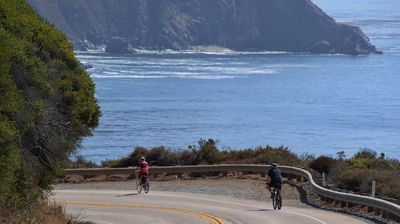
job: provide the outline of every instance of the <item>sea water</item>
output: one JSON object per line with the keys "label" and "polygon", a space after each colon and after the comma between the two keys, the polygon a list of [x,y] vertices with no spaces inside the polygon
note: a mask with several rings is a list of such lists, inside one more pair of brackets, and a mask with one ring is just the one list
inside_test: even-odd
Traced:
{"label": "sea water", "polygon": [[400,158],[400,0],[317,0],[317,4],[336,20],[360,26],[372,41],[384,54],[360,56],[296,54],[281,52],[236,52],[226,51],[210,53],[165,51],[161,52],[144,51],[130,55],[117,55],[100,52],[76,52],[80,61],[94,66],[88,70],[96,85],[96,95],[103,114],[93,136],[84,138],[78,153],[93,161],[116,158],[127,155],[137,146],[149,147],[162,145],[174,149],[184,149],[202,139],[212,138],[218,140],[219,148],[232,150],[269,145],[276,146],[285,145],[298,154],[334,155],[343,149],[349,157],[361,148],[369,148],[395,158]]}

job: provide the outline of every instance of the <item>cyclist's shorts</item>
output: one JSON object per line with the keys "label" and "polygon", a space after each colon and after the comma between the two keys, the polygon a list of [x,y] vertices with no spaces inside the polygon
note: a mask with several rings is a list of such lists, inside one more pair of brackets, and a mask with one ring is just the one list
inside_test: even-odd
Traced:
{"label": "cyclist's shorts", "polygon": [[282,189],[282,183],[276,183],[270,182],[269,185],[272,189],[273,187],[276,188],[280,190]]}

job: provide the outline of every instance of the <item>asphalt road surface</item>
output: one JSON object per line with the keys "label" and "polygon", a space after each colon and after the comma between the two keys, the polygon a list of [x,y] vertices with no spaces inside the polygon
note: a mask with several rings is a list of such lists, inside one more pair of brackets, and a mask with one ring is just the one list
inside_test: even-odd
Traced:
{"label": "asphalt road surface", "polygon": [[67,212],[79,217],[81,219],[90,220],[96,223],[103,224],[139,224],[143,223],[150,224],[181,224],[185,223],[196,224],[228,224],[232,223],[239,224],[255,224],[259,223],[268,224],[289,224],[293,223],[298,224],[352,224],[367,223],[362,220],[350,216],[308,207],[291,207],[283,205],[282,211],[272,210],[272,204],[267,202],[249,200],[245,200],[222,196],[186,193],[153,191],[147,194],[142,193],[138,194],[132,191],[100,190],[56,190],[53,197],[56,201],[65,203]]}

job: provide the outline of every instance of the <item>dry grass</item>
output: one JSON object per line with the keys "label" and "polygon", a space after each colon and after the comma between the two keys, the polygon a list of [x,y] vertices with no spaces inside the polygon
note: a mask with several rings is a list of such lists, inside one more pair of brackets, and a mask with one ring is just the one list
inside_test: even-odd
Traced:
{"label": "dry grass", "polygon": [[47,204],[45,203],[41,203],[36,207],[34,211],[21,211],[16,214],[9,215],[6,217],[4,210],[0,210],[0,223],[15,224],[23,224],[21,223],[28,224],[93,224],[92,222],[86,221],[81,221],[76,217],[66,214],[65,206],[59,203],[55,202],[51,202]]}
{"label": "dry grass", "polygon": [[66,214],[66,210],[64,205],[56,202],[50,202],[47,206],[45,205],[41,207],[41,211],[45,216],[43,224],[93,224],[93,222],[87,221],[79,220],[79,218],[71,215]]}

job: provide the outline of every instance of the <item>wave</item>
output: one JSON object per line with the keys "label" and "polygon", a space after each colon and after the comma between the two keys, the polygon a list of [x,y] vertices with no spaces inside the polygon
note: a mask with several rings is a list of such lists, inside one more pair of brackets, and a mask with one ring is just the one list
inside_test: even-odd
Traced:
{"label": "wave", "polygon": [[[82,62],[89,63],[95,67],[105,67],[110,70],[115,71],[123,72],[124,71],[135,71],[143,69],[165,69],[166,67],[192,70],[196,70],[198,69],[202,70],[211,71],[220,70],[220,68],[227,69],[236,69],[245,67],[248,65],[253,66],[253,64],[240,59],[234,60],[230,59],[220,60],[189,59],[182,59],[142,58],[136,58],[110,57],[106,58],[102,56],[95,56],[96,61],[86,60]],[[297,68],[316,67],[313,65],[300,63],[277,63],[273,64],[269,63],[261,65],[261,69],[286,68]],[[326,54],[325,56],[343,56],[345,55],[339,54]]]}
{"label": "wave", "polygon": [[201,75],[199,76],[184,77],[182,78],[194,79],[198,79],[211,80],[215,80],[232,79],[237,78],[237,76],[218,75]]}
{"label": "wave", "polygon": [[169,78],[166,76],[153,76],[135,75],[104,75],[92,74],[91,76],[92,78],[103,79],[154,79],[165,78]]}
{"label": "wave", "polygon": [[[215,51],[210,50],[174,50],[170,49],[160,50],[134,49],[137,51],[130,55],[170,55],[189,54],[193,54],[216,55],[265,55],[288,54],[298,54],[300,53],[295,53],[283,51],[237,51],[228,49],[224,49]],[[89,50],[87,51],[74,51],[79,57],[90,57],[101,54],[104,55],[119,55],[117,54],[111,54],[104,51],[98,50]]]}
{"label": "wave", "polygon": [[221,48],[215,47],[217,48],[211,48],[211,50],[206,49],[208,48],[201,49],[179,50],[166,49],[164,50],[156,50],[138,49],[134,49],[136,50],[136,54],[144,54],[144,55],[148,54],[152,55],[153,54],[159,54],[157,55],[164,54],[195,54],[216,55],[258,55],[285,54],[290,54],[289,52],[283,51],[237,51],[226,48]]}
{"label": "wave", "polygon": [[118,75],[121,73],[116,72],[106,71],[102,72],[105,74],[114,75]]}
{"label": "wave", "polygon": [[140,69],[138,70],[121,70],[118,72],[102,72],[108,74],[128,74],[151,75],[170,75],[185,76],[202,75],[206,74],[215,73],[223,75],[245,75],[268,74],[274,74],[278,71],[271,69],[264,69],[242,68],[227,68],[223,67],[203,68],[191,68],[189,67],[180,71],[148,71]]}
{"label": "wave", "polygon": [[101,77],[115,78],[138,77],[177,77],[191,77],[195,78],[204,77],[214,77],[219,76],[227,78],[228,77],[244,77],[252,75],[262,75],[275,74],[279,72],[275,69],[265,68],[259,68],[239,67],[235,68],[227,67],[208,67],[210,68],[194,67],[186,66],[188,67],[179,71],[175,70],[149,70],[141,68],[139,69],[111,69],[109,68],[105,71],[94,71],[92,77],[98,78]]}
{"label": "wave", "polygon": [[168,76],[164,75],[160,75],[156,76],[152,75],[102,75],[92,74],[91,76],[92,78],[103,79],[158,79],[173,78],[194,79],[215,80],[232,79],[237,78],[237,76],[221,75],[170,75]]}
{"label": "wave", "polygon": [[394,47],[390,47],[387,52],[396,53],[400,53],[400,46],[392,46]]}

